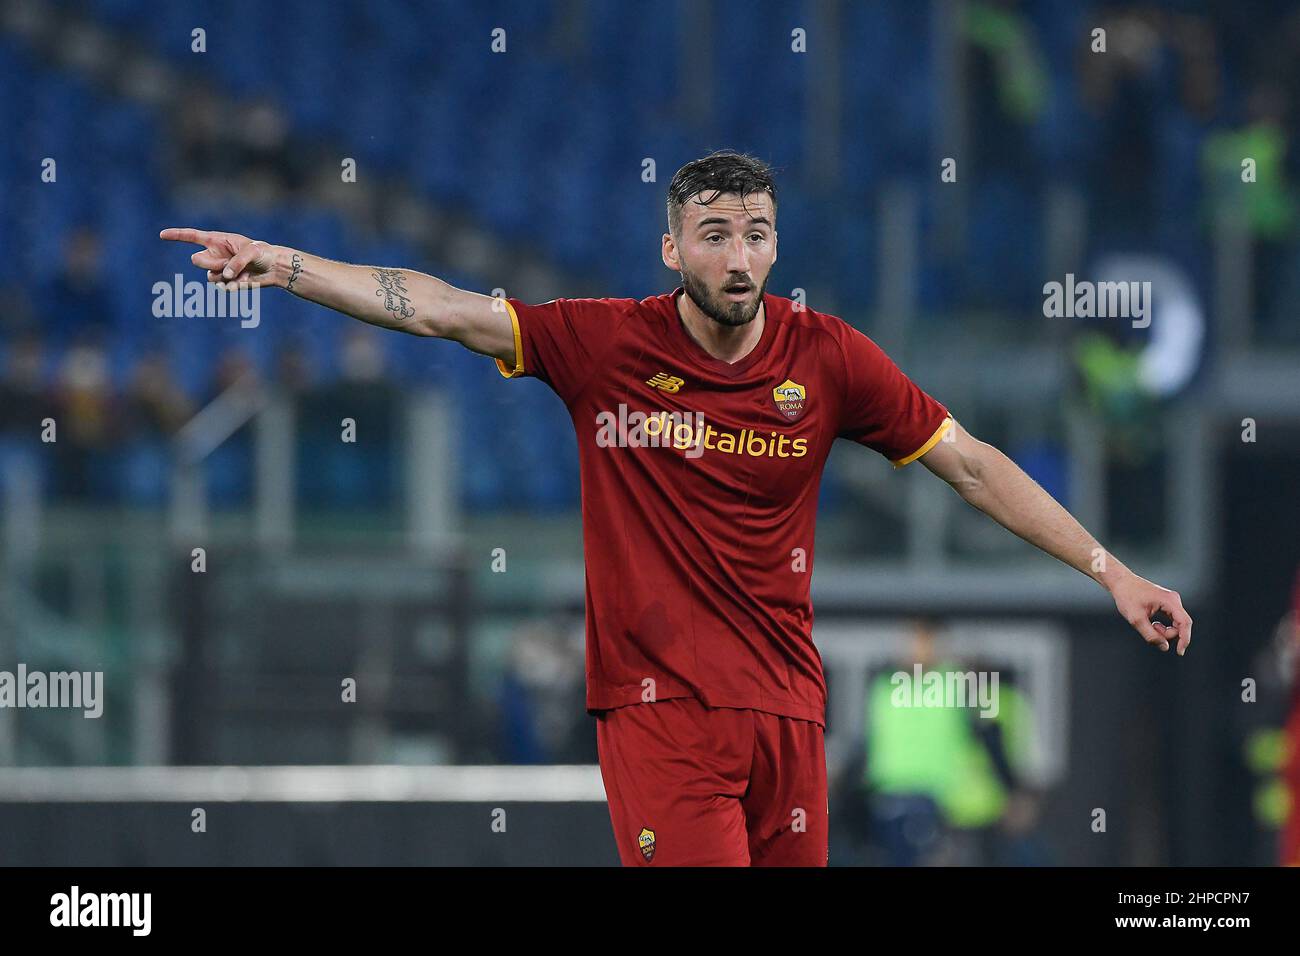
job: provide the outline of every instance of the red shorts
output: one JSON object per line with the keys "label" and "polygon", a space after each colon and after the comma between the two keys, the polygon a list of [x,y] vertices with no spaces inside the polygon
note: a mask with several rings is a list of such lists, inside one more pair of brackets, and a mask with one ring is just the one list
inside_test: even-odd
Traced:
{"label": "red shorts", "polygon": [[597,720],[598,754],[617,845],[623,866],[825,866],[828,861],[828,808],[823,728],[817,723],[748,709],[708,708],[691,697],[624,706],[599,714]]}

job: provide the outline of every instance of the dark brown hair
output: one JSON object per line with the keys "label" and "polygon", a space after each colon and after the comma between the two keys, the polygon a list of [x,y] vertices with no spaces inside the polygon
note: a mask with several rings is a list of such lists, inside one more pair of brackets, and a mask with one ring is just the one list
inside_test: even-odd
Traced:
{"label": "dark brown hair", "polygon": [[721,194],[734,193],[741,196],[742,206],[747,195],[757,192],[766,193],[771,197],[774,217],[776,208],[776,190],[772,168],[755,157],[724,149],[690,162],[677,171],[668,186],[667,211],[670,233],[675,237],[680,236],[683,205],[697,195],[703,194],[697,202],[706,205],[712,202]]}

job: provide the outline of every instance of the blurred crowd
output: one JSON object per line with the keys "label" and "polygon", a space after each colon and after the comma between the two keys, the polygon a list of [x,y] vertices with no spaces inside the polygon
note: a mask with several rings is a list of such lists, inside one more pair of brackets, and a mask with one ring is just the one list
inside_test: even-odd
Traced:
{"label": "blurred crowd", "polygon": [[[503,240],[530,236],[564,263],[605,271],[610,295],[650,294],[670,287],[647,236],[624,228],[616,237],[585,221],[601,204],[557,202],[549,172],[572,161],[556,137],[527,137],[542,168],[502,168],[482,182],[436,151],[413,157],[370,133],[367,116],[281,95],[270,61],[208,53],[208,72],[183,84],[171,111],[123,106],[67,75],[0,45],[0,70],[36,80],[38,125],[24,132],[50,148],[83,135],[119,187],[97,191],[73,168],[53,188],[12,195],[16,255],[0,255],[0,433],[30,437],[47,414],[64,425],[58,452],[67,460],[50,487],[62,497],[158,503],[161,485],[142,463],[198,409],[242,373],[306,394],[343,386],[446,378],[458,350],[400,350],[390,341],[376,346],[346,323],[327,317],[312,328],[312,349],[302,348],[277,296],[267,297],[265,327],[247,335],[248,349],[187,324],[161,333],[127,283],[144,289],[179,265],[154,237],[162,209],[235,209],[246,231],[298,239],[331,255],[418,261],[410,245],[377,246],[371,230],[393,232],[404,211],[359,189],[343,189],[322,148],[330,134],[396,185],[414,185],[422,198],[465,213]],[[959,321],[968,309],[1039,310],[1045,268],[1043,226],[1053,186],[1077,189],[1084,259],[1115,250],[1162,254],[1195,279],[1202,301],[1211,301],[1215,238],[1233,215],[1250,249],[1249,307],[1262,342],[1300,342],[1288,305],[1300,292],[1300,246],[1294,240],[1300,155],[1290,144],[1300,121],[1300,10],[1268,0],[1250,6],[1131,3],[972,1],[957,26],[968,115],[962,174],[968,208],[957,242],[929,243],[918,265],[919,302],[942,321]],[[946,194],[937,191],[930,155],[944,93],[935,87],[933,24],[922,5],[871,4],[846,8],[843,41],[864,47],[845,74],[844,162],[821,186],[798,174],[782,179],[783,274],[815,278],[830,268],[839,295],[873,302],[872,243],[862,241],[861,217],[889,181],[909,181],[922,189],[923,217],[937,223],[952,211]],[[453,382],[492,431],[518,434],[516,462],[470,446],[461,462],[471,506],[563,509],[577,503],[572,470],[551,450],[567,440],[563,414],[546,415],[476,370]],[[583,37],[603,28],[585,20],[564,24],[570,52],[531,47],[504,101],[523,123],[546,122],[528,97],[571,87],[569,73],[595,57],[581,83],[627,82]],[[733,128],[722,92],[715,131],[781,164],[816,150],[799,125]],[[658,223],[663,197],[621,187],[616,155],[573,168],[589,190]],[[327,53],[364,32],[350,18],[387,15],[381,2],[370,15],[354,10],[313,23],[313,40],[299,52],[322,60],[298,68],[332,83]],[[600,128],[572,127],[573,143],[592,136],[645,153],[636,122],[655,100],[632,98]],[[422,102],[420,121],[445,126],[503,91],[469,86]],[[446,84],[441,65],[414,57],[412,81],[393,95],[414,98],[421,83]],[[525,500],[509,499],[509,470],[517,464],[534,477]],[[68,117],[101,107],[113,120],[81,132]],[[763,37],[771,5],[761,3],[738,29]],[[92,9],[108,23],[131,20],[129,2]],[[658,145],[690,149],[690,121]],[[384,77],[416,53],[404,47],[381,65]],[[903,63],[879,44],[892,35],[897,47],[920,52]],[[562,15],[557,8],[529,14],[535,28]],[[419,15],[473,19],[473,11],[440,9]],[[467,71],[483,69],[471,50],[455,48]],[[160,38],[176,26],[167,15],[148,25]],[[25,258],[25,247],[56,248],[57,256]],[[773,67],[774,96],[794,96]],[[1242,158],[1253,160],[1253,182],[1242,184]],[[1094,51],[1096,28],[1105,30],[1105,54]],[[517,150],[491,160],[521,164]],[[818,236],[849,237],[828,247]],[[473,281],[434,266],[451,281]],[[917,83],[925,97],[901,95]],[[123,463],[135,445],[150,449]]]}
{"label": "blurred crowd", "polygon": [[[12,295],[5,305],[5,323],[9,333],[0,361],[0,448],[13,455],[46,444],[49,454],[35,456],[48,493],[56,501],[161,505],[167,498],[174,438],[196,411],[230,388],[272,388],[292,399],[300,417],[298,436],[312,468],[300,469],[298,490],[304,503],[329,507],[383,506],[392,500],[393,417],[398,395],[386,376],[386,358],[371,330],[358,325],[343,336],[335,375],[321,376],[304,342],[287,337],[268,376],[246,351],[234,345],[213,358],[210,380],[195,394],[178,380],[169,351],[159,346],[124,350],[104,321],[106,292],[102,244],[94,230],[83,226],[68,237],[63,269],[40,298],[49,314],[63,316],[57,326],[38,323],[23,295]],[[211,464],[211,489],[217,505],[247,504],[253,488],[251,436],[245,428],[219,449]],[[375,454],[338,455],[340,423],[345,417],[364,419],[367,448]]]}
{"label": "blurred crowd", "polygon": [[[1294,53],[1300,43],[1300,9],[1289,3],[1216,4],[1104,3],[1066,12],[1060,5],[1001,1],[972,3],[966,25],[974,166],[993,185],[1033,193],[1052,182],[1071,182],[1083,190],[1090,249],[1149,250],[1164,253],[1195,275],[1210,264],[1214,237],[1225,230],[1225,216],[1237,215],[1251,248],[1251,310],[1264,338],[1297,344],[1300,336],[1286,309],[1300,289],[1300,249],[1295,242],[1300,153],[1291,145],[1300,123],[1300,67]],[[1071,47],[1061,47],[1059,25],[1048,20],[1064,11]],[[1243,192],[1243,160],[1253,160],[1248,187]]]}

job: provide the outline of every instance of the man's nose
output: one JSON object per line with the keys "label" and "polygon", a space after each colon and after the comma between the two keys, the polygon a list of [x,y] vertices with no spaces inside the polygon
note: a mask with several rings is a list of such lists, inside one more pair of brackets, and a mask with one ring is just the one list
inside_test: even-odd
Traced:
{"label": "man's nose", "polygon": [[749,273],[749,250],[742,236],[729,243],[727,265],[729,271],[737,273]]}

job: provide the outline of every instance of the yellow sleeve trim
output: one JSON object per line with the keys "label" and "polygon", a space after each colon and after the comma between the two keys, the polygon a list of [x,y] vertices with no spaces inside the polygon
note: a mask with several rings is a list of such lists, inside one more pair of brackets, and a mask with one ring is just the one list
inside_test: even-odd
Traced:
{"label": "yellow sleeve trim", "polygon": [[900,468],[910,463],[925,454],[938,443],[953,424],[953,419],[947,416],[933,434],[922,446],[907,457],[893,461],[894,468]]}
{"label": "yellow sleeve trim", "polygon": [[503,377],[508,378],[516,377],[524,374],[524,369],[522,361],[522,347],[520,327],[517,315],[513,307],[508,300],[504,299],[512,324],[515,353],[515,364],[513,370],[500,359],[496,359],[498,370]]}

